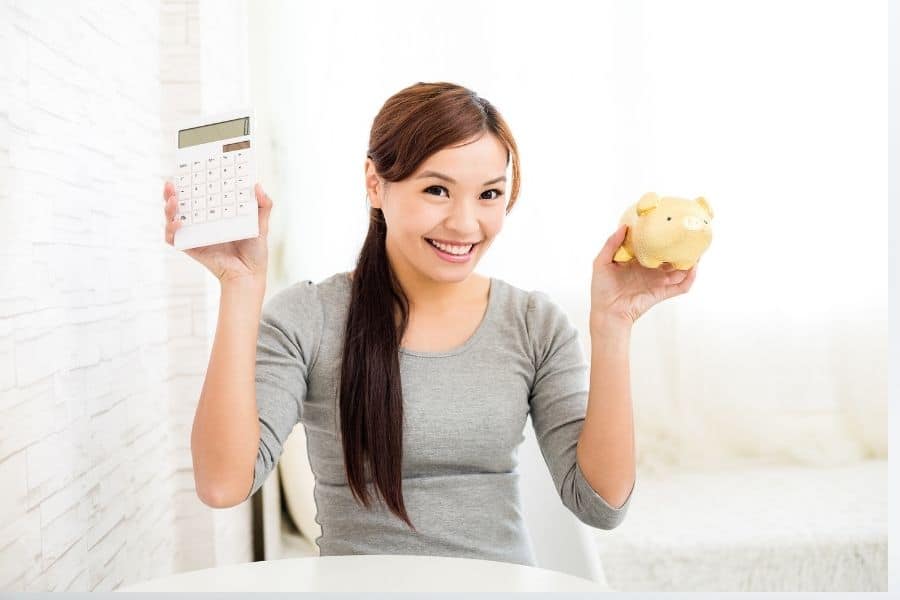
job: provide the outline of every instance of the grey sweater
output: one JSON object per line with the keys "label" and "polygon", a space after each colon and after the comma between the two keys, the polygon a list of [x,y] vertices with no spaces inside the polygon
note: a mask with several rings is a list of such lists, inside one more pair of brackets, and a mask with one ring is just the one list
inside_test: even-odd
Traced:
{"label": "grey sweater", "polygon": [[535,565],[535,555],[522,512],[518,487],[517,452],[529,413],[541,451],[563,504],[583,522],[599,529],[613,529],[623,520],[632,496],[620,507],[612,507],[589,486],[576,459],[576,446],[586,412],[588,393],[588,368],[574,327],[564,312],[542,291],[524,291],[500,279],[492,278],[486,313],[474,334],[463,345],[446,352],[399,351],[404,414],[402,490],[408,515],[419,531],[415,532],[386,508],[370,485],[371,509],[357,504],[347,484],[340,441],[338,387],[342,341],[352,283],[348,273],[337,273],[317,283],[302,280],[273,294],[263,307],[259,329],[255,382],[261,434],[252,487],[247,498],[258,490],[278,462],[285,441],[298,421],[305,427],[309,460],[315,479],[314,496],[321,533],[316,540],[321,555],[372,554],[412,554],[467,557]]}

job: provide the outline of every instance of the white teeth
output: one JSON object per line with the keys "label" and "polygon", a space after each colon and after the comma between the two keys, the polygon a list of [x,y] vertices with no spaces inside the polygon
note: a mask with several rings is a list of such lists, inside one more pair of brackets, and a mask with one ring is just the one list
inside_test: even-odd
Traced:
{"label": "white teeth", "polygon": [[451,246],[437,242],[433,240],[429,240],[433,245],[446,252],[457,255],[464,255],[468,253],[473,246],[472,244],[465,246]]}

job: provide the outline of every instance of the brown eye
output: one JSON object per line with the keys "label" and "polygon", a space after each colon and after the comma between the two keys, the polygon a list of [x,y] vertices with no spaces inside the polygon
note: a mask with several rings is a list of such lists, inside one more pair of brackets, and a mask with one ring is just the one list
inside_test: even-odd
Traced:
{"label": "brown eye", "polygon": [[429,191],[429,190],[436,189],[445,190],[447,189],[442,186],[430,186],[423,191],[426,193],[430,192]]}

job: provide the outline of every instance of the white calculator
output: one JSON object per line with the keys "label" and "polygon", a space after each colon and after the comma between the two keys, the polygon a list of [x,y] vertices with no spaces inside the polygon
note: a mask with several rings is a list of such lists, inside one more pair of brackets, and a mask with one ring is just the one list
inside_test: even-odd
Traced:
{"label": "white calculator", "polygon": [[176,192],[176,218],[182,223],[174,235],[174,248],[185,249],[250,238],[258,237],[258,208],[254,188],[257,177],[252,142],[251,127],[255,127],[255,118],[251,110],[239,110],[192,119],[182,123],[177,132],[176,169],[174,180]]}

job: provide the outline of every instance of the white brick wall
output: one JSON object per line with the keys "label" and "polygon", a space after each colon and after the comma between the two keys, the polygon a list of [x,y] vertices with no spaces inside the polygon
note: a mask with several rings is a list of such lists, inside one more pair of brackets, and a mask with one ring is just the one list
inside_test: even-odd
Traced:
{"label": "white brick wall", "polygon": [[210,63],[209,33],[244,42],[224,48],[235,62],[246,55],[246,6],[238,0],[223,8],[230,18],[213,26],[196,0],[127,3],[0,0],[0,287],[0,521],[0,591],[103,590],[178,571],[252,559],[249,504],[220,512],[201,505],[194,491],[189,444],[190,428],[209,354],[217,311],[211,278],[200,265],[163,243],[162,184],[173,164],[174,123],[186,113],[208,109],[211,94],[225,102],[245,101],[246,80],[232,74],[226,82],[202,65]]}

